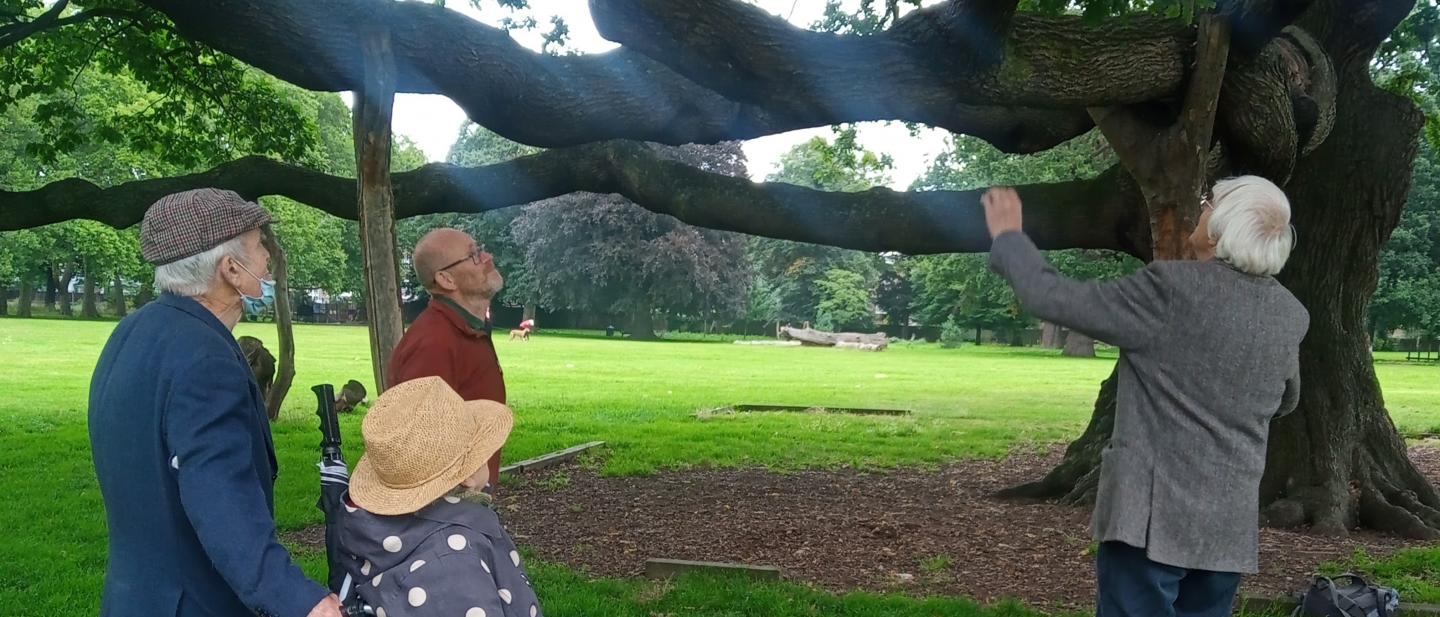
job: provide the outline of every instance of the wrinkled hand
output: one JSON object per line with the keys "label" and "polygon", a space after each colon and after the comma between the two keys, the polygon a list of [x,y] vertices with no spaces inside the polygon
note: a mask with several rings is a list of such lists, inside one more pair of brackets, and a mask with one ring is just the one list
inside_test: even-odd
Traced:
{"label": "wrinkled hand", "polygon": [[342,607],[336,595],[330,594],[319,603],[309,612],[307,617],[343,617]]}
{"label": "wrinkled hand", "polygon": [[982,198],[985,211],[987,226],[992,239],[1011,231],[1022,231],[1022,204],[1017,192],[1011,187],[993,187],[986,192]]}

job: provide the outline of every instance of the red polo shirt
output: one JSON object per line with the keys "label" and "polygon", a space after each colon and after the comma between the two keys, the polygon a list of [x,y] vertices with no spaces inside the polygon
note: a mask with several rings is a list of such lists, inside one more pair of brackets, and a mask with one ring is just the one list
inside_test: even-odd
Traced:
{"label": "red polo shirt", "polygon": [[[506,394],[503,376],[487,322],[470,314],[452,300],[436,296],[430,301],[427,307],[404,334],[392,355],[386,377],[387,384],[391,386],[422,377],[439,376],[465,400],[491,400],[505,404]],[[500,465],[500,450],[489,461],[491,476],[497,483]]]}

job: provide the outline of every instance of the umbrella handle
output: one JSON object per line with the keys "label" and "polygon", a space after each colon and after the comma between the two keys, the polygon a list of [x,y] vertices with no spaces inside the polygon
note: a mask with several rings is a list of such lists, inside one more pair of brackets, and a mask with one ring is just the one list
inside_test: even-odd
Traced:
{"label": "umbrella handle", "polygon": [[336,461],[342,459],[341,450],[342,440],[336,411],[333,384],[320,384],[311,388],[316,395],[318,404],[316,413],[319,418],[322,437],[320,445],[324,459],[328,461]]}

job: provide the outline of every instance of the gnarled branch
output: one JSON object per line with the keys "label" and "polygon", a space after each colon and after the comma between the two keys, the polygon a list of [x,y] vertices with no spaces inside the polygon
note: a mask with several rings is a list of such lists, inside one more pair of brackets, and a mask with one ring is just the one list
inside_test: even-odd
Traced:
{"label": "gnarled branch", "polygon": [[[896,251],[911,254],[987,251],[990,243],[977,191],[898,192],[882,188],[853,193],[826,192],[780,183],[761,183],[703,171],[659,156],[646,144],[616,141],[549,151],[475,169],[435,163],[393,176],[396,212],[401,217],[444,212],[481,212],[520,205],[578,191],[619,194],[646,208],[701,227],[872,251]],[[252,199],[267,195],[283,195],[343,218],[355,218],[355,181],[251,156],[190,176],[135,181],[104,189],[82,180],[62,180],[29,192],[0,192],[0,230],[26,228],[83,217],[122,228],[139,222],[148,206],[165,194],[203,186],[226,188]],[[1130,177],[1116,167],[1094,179],[1018,187],[1027,204],[1026,229],[1042,248],[1107,248],[1148,258],[1150,244],[1143,202]]]}
{"label": "gnarled branch", "polygon": [[951,100],[936,102],[926,114],[906,117],[837,100],[825,106],[772,109],[732,100],[703,87],[643,55],[627,49],[580,56],[546,56],[521,47],[507,33],[433,4],[380,0],[140,0],[170,17],[184,36],[206,44],[298,86],[319,91],[359,91],[364,78],[355,33],[388,27],[394,44],[399,92],[442,94],[456,102],[471,119],[512,140],[541,147],[569,146],[617,138],[680,144],[751,138],[803,128],[866,120],[911,120],[981,137],[1008,151],[1029,151],[1057,144],[1086,131],[1089,121],[1069,112],[966,106]]}

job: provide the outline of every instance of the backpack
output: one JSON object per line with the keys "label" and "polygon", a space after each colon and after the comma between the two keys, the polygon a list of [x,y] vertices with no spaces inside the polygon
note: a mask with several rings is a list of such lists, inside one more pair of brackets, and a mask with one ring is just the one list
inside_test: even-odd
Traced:
{"label": "backpack", "polygon": [[1399,595],[1395,589],[1370,584],[1357,574],[1345,573],[1332,578],[1315,575],[1292,616],[1323,617],[1391,617],[1399,611]]}

